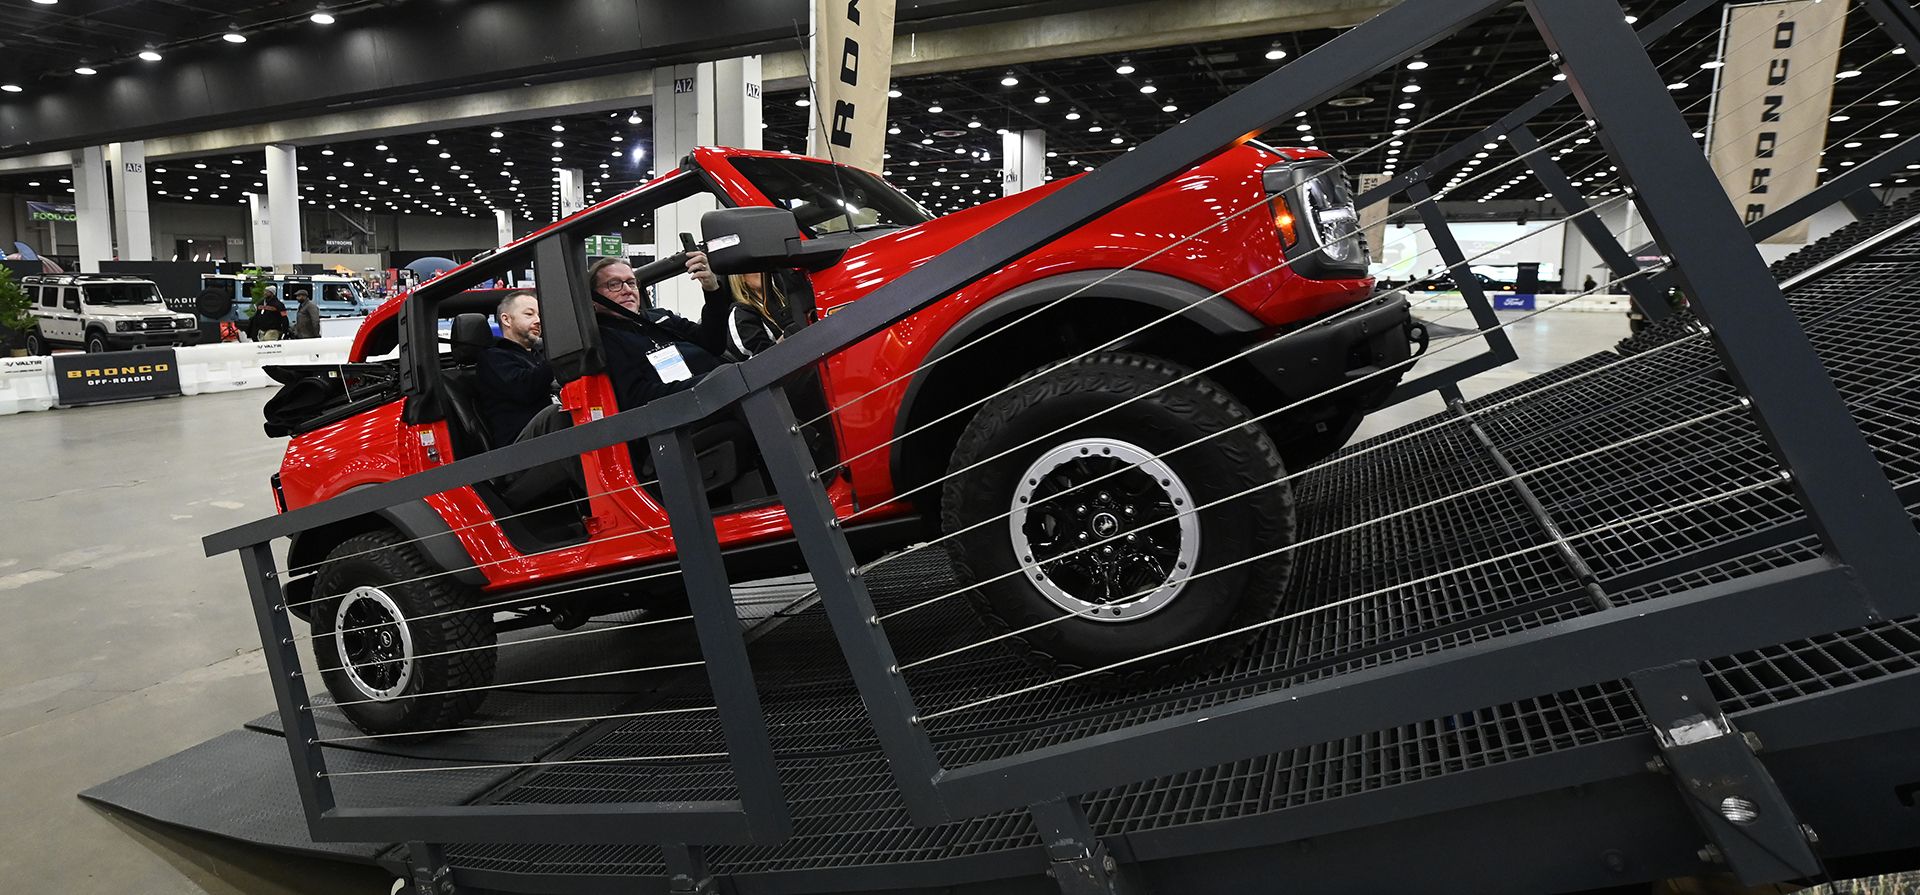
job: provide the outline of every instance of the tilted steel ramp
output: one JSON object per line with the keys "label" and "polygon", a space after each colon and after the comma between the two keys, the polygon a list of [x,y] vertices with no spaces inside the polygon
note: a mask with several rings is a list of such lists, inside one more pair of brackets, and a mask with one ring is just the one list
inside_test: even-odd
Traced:
{"label": "tilted steel ramp", "polygon": [[[1517,890],[1572,890],[1700,869],[1673,786],[1639,767],[1654,751],[1647,720],[1624,680],[1443,717],[1098,793],[1082,800],[1094,828],[1114,852],[1164,884],[1195,868],[1313,867],[1346,860],[1343,879],[1290,879],[1297,891],[1352,891],[1356,881],[1420,881],[1432,892],[1500,889],[1471,871],[1496,860]],[[1120,696],[1066,686],[1040,689],[927,723],[945,766],[956,767],[1577,618],[1594,610],[1576,568],[1551,550],[1514,553],[1541,542],[1543,527],[1498,469],[1464,425],[1430,429],[1443,415],[1356,445],[1296,482],[1302,539],[1383,518],[1299,550],[1285,610],[1339,605],[1271,628],[1230,668],[1181,686]],[[710,870],[741,893],[879,890],[1037,877],[1048,864],[1028,815],[1016,811],[919,828],[908,818],[822,611],[801,608],[750,647],[796,832],[781,846],[709,849]],[[1682,426],[1739,400],[1705,336],[1683,337],[1631,356],[1602,352],[1465,405],[1515,467],[1525,471],[1637,437],[1632,444],[1526,476],[1552,521],[1569,533],[1769,478],[1774,463],[1747,413],[1730,413]],[[1740,725],[1785,751],[1773,769],[1811,818],[1833,798],[1858,808],[1857,816],[1825,816],[1828,856],[1920,846],[1920,810],[1897,811],[1900,781],[1920,780],[1920,621],[1904,619],[1704,662],[1715,696]],[[1909,511],[1920,510],[1920,235],[1909,221],[1789,290],[1788,297]],[[1784,483],[1581,541],[1576,550],[1609,600],[1629,604],[1815,557],[1819,544]],[[665,891],[663,854],[652,846],[450,845],[448,859],[462,883],[517,891]],[[723,760],[533,767],[483,798],[496,805],[733,798],[732,774]],[[550,754],[571,759],[724,752],[710,721],[670,715],[602,724]],[[1044,682],[1044,677],[992,646],[906,674],[926,713]],[[887,624],[896,651],[906,662],[977,641],[980,633],[963,601],[953,600]],[[868,581],[881,614],[949,590],[954,580],[937,549],[876,568]],[[1664,864],[1630,849],[1604,860],[1592,849],[1635,830],[1674,842]],[[1449,837],[1471,830],[1500,831],[1499,855],[1453,847]],[[1384,835],[1417,867],[1360,859]],[[1876,228],[1854,228],[1823,248],[1831,257]],[[1572,867],[1560,843],[1592,858]],[[709,699],[695,684],[684,704]]]}

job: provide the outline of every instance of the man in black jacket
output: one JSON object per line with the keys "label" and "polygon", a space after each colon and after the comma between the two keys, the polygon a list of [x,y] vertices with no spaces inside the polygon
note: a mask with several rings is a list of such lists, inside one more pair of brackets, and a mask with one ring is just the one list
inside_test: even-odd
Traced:
{"label": "man in black jacket", "polygon": [[632,409],[668,394],[683,390],[720,365],[726,346],[725,330],[731,301],[708,266],[704,254],[694,253],[689,257],[688,270],[701,285],[707,297],[697,324],[667,310],[647,306],[630,265],[619,259],[604,259],[591,266],[588,279],[595,294],[608,299],[640,317],[640,321],[602,310],[599,319],[608,372],[621,409]]}
{"label": "man in black jacket", "polygon": [[511,444],[522,437],[531,421],[544,412],[552,418],[554,374],[540,346],[541,325],[537,297],[532,291],[518,290],[507,295],[498,306],[497,317],[502,337],[481,356],[476,374],[477,394],[492,443],[496,446]]}

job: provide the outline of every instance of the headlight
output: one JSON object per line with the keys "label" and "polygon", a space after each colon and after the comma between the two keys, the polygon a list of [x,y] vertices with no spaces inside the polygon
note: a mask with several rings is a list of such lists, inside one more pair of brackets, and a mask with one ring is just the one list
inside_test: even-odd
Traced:
{"label": "headlight", "polygon": [[194,328],[196,325],[195,319],[191,317],[181,317],[175,319],[176,328],[185,329]]}
{"label": "headlight", "polygon": [[1338,264],[1365,264],[1369,261],[1353,199],[1343,177],[1335,170],[1315,178],[1307,183],[1304,189],[1309,220],[1328,260]]}
{"label": "headlight", "polygon": [[137,321],[117,321],[114,329],[118,332],[126,332],[138,329],[142,325]]}

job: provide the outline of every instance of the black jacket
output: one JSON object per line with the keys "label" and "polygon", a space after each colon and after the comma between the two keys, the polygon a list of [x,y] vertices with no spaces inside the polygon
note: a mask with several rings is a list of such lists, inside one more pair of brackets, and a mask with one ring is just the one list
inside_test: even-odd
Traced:
{"label": "black jacket", "polygon": [[493,446],[512,444],[535,415],[550,404],[554,374],[544,354],[529,350],[510,340],[501,338],[481,355],[476,371],[476,392]]}
{"label": "black jacket", "polygon": [[[621,409],[633,409],[662,396],[688,388],[719,365],[726,352],[726,329],[730,301],[725,290],[708,294],[698,325],[665,309],[645,308],[640,313],[646,321],[645,325],[603,310],[598,316],[608,373]],[[673,382],[662,382],[647,355],[669,345],[676,347],[687,364],[691,377]]]}

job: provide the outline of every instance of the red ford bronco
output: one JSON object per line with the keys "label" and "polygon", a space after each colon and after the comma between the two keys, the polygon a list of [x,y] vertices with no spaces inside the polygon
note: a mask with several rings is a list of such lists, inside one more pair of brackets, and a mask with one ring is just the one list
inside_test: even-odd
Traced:
{"label": "red ford bronco", "polygon": [[[863,561],[949,531],[948,549],[985,629],[1004,634],[1070,614],[1078,616],[1006,639],[1020,657],[1054,671],[1093,669],[1273,617],[1285,590],[1293,527],[1287,487],[1256,488],[1335,451],[1395,386],[1419,330],[1400,296],[1374,297],[1366,248],[1345,177],[1324,152],[1246,144],[1232,149],[823,362],[788,388],[816,458],[853,550]],[[583,272],[590,259],[554,253],[552,235],[605,233],[655,220],[656,212],[721,207],[702,220],[722,273],[793,265],[755,257],[724,232],[729,209],[785,210],[802,242],[841,247],[806,271],[781,271],[799,325],[818,320],[1060,187],[1063,181],[938,218],[875,175],[825,161],[765,152],[702,147],[666,175],[489,254],[381,306],[360,328],[349,366],[274,371],[286,385],[268,406],[268,434],[292,436],[273,490],[282,512],[490,450],[472,374],[498,294],[463,291],[482,280],[534,271],[560,408],[579,424],[622,410],[600,362]],[[645,454],[619,445],[582,454],[575,475],[585,486],[561,499],[516,506],[507,487],[481,483],[297,535],[290,546],[287,602],[311,624],[326,685],[354,722],[371,733],[450,727],[477,708],[493,678],[496,634],[542,624],[567,629],[609,612],[685,605],[673,568],[674,544]],[[717,422],[695,440],[730,574],[742,579],[804,570],[787,521],[738,422]],[[1228,661],[1246,642],[1229,637],[1087,678],[1098,685],[1127,686],[1195,673]],[[636,269],[642,287],[687,275],[677,255]]]}

